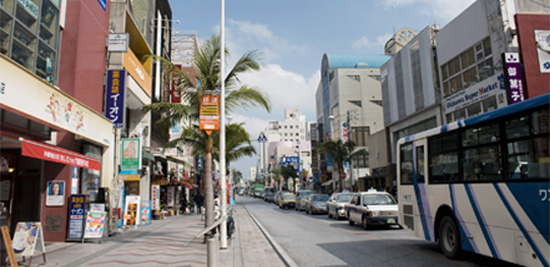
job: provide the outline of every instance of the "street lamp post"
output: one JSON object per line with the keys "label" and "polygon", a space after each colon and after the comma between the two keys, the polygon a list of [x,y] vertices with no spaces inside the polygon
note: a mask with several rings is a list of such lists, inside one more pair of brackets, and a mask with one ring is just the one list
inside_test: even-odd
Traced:
{"label": "street lamp post", "polygon": [[[220,33],[221,44],[220,51],[220,82],[221,86],[220,95],[220,133],[219,137],[220,147],[220,174],[221,190],[220,195],[221,209],[220,209],[222,218],[227,214],[227,184],[226,177],[226,154],[225,119],[225,0],[221,0]],[[220,247],[222,249],[227,249],[227,223],[225,219],[220,225],[221,242]]]}

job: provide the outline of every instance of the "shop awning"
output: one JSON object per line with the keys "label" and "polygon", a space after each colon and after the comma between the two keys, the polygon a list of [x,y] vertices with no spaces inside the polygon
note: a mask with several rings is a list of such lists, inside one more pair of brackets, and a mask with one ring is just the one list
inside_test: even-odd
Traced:
{"label": "shop awning", "polygon": [[192,189],[193,187],[193,185],[185,182],[179,181],[175,179],[172,178],[171,181],[174,182],[179,183],[186,186],[187,188]]}
{"label": "shop awning", "polygon": [[77,166],[81,168],[91,169],[101,171],[101,165],[100,160],[91,157],[76,153],[72,151],[38,142],[28,140],[23,138],[19,138],[19,141],[21,141],[22,155],[25,156],[40,159],[64,164]]}
{"label": "shop awning", "polygon": [[154,162],[155,160],[155,159],[154,155],[145,151],[142,151],[142,153],[143,157],[150,160]]}

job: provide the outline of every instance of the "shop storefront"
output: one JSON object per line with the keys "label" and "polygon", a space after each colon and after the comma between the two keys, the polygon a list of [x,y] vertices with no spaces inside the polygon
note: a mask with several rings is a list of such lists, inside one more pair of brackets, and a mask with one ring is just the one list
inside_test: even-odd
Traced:
{"label": "shop storefront", "polygon": [[112,185],[114,142],[112,128],[112,123],[101,115],[24,68],[5,57],[0,56],[0,67],[2,74],[0,81],[2,88],[0,101],[1,139],[0,220],[2,225],[9,225],[12,235],[17,222],[40,222],[46,242],[66,240],[68,227],[68,199],[71,194],[86,194],[97,196],[101,188],[108,188]]}

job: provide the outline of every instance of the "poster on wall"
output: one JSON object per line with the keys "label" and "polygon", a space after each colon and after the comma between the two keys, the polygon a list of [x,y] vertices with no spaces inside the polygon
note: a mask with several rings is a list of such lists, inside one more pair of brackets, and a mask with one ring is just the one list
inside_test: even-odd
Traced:
{"label": "poster on wall", "polygon": [[151,201],[149,200],[145,200],[147,201],[141,201],[141,218],[140,225],[150,225],[151,223],[152,218],[151,209]]}
{"label": "poster on wall", "polygon": [[49,206],[62,206],[64,205],[65,195],[64,197],[65,182],[63,181],[49,181],[47,187],[47,192],[46,205]]}
{"label": "poster on wall", "polygon": [[104,233],[104,228],[106,216],[106,212],[88,212],[87,214],[85,230],[84,234],[84,238],[102,238]]}
{"label": "poster on wall", "polygon": [[20,222],[16,226],[12,242],[12,244],[14,251],[17,256],[23,256],[28,257],[33,256],[36,248],[37,243],[44,254],[45,253],[45,249],[42,231],[40,222]]}
{"label": "poster on wall", "polygon": [[534,30],[536,42],[538,58],[541,73],[550,73],[550,30]]}
{"label": "poster on wall", "polygon": [[122,153],[121,158],[121,170],[137,170],[141,169],[141,140],[135,138],[133,139],[122,139],[121,144],[122,147],[121,152]]}
{"label": "poster on wall", "polygon": [[159,210],[160,208],[160,185],[152,185],[151,188],[151,203],[152,201],[151,209],[154,210]]}
{"label": "poster on wall", "polygon": [[141,203],[140,196],[127,196],[126,199],[126,203],[124,215],[124,225],[139,225],[140,213],[140,205]]}

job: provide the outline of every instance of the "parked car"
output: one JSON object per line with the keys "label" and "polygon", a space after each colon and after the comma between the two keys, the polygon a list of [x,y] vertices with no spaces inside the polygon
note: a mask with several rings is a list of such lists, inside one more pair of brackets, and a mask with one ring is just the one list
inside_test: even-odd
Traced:
{"label": "parked car", "polygon": [[271,192],[265,192],[264,199],[264,201],[269,202],[267,203],[272,202],[273,202],[275,194]]}
{"label": "parked car", "polygon": [[317,213],[325,213],[327,208],[326,207],[326,203],[329,199],[329,195],[325,194],[312,194],[307,199],[305,207],[306,213],[314,214]]}
{"label": "parked car", "polygon": [[280,208],[284,209],[289,208],[293,208],[295,207],[295,203],[296,197],[293,193],[287,192],[285,192],[280,194],[278,203],[279,207]]}
{"label": "parked car", "polygon": [[299,190],[297,194],[296,195],[296,202],[295,209],[300,211],[305,210],[305,205],[303,205],[303,203],[307,198],[310,195],[315,193],[314,191],[310,190]]}
{"label": "parked car", "polygon": [[279,191],[276,193],[275,194],[273,201],[274,204],[278,205],[280,194],[281,196],[282,191]]}
{"label": "parked car", "polygon": [[353,195],[353,193],[334,193],[329,199],[326,204],[328,217],[331,218],[335,217],[334,218],[338,220],[341,218],[345,218],[345,214],[344,205],[350,202],[351,199]]}
{"label": "parked car", "polygon": [[387,226],[394,225],[398,225],[398,205],[394,198],[389,193],[383,192],[379,192],[374,189],[367,190],[369,191],[354,194],[349,203],[344,206],[349,225],[353,225],[356,223],[362,223],[363,228],[366,229],[373,225],[382,225]]}

